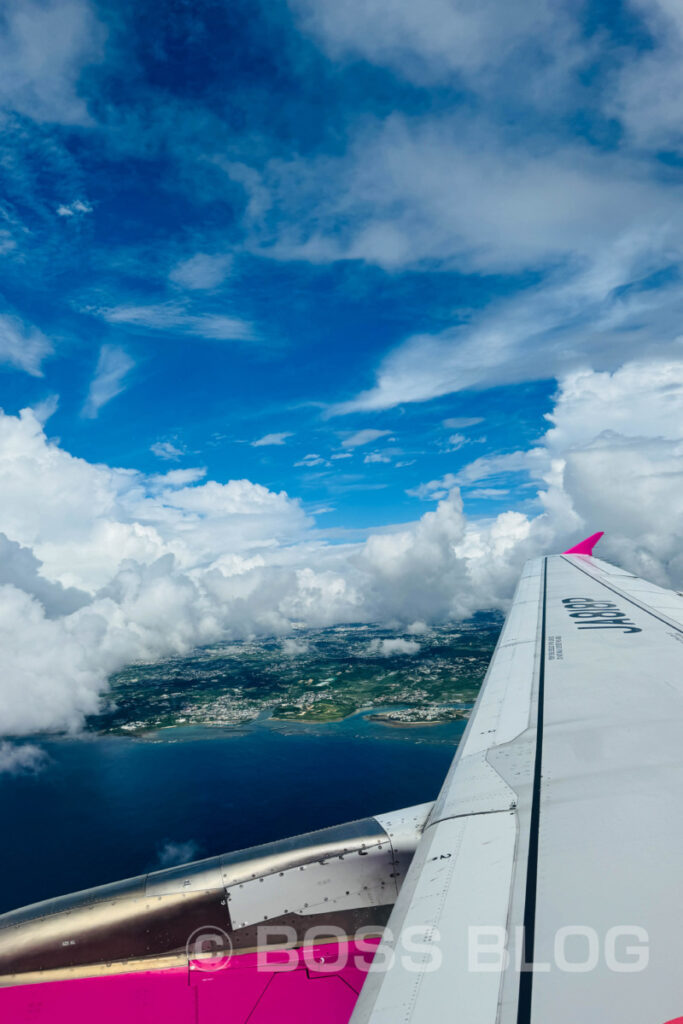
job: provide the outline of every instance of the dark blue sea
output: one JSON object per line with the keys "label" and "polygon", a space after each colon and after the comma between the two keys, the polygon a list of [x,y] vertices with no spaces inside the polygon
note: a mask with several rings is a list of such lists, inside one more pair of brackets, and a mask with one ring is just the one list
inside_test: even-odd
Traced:
{"label": "dark blue sea", "polygon": [[173,850],[188,851],[193,858],[234,850],[436,798],[465,723],[395,728],[369,721],[362,713],[340,722],[325,724],[276,723],[266,716],[243,728],[176,727],[142,738],[86,734],[77,738],[43,739],[40,743],[50,760],[37,775],[0,776],[0,819],[3,824],[0,881],[0,911],[158,868]]}

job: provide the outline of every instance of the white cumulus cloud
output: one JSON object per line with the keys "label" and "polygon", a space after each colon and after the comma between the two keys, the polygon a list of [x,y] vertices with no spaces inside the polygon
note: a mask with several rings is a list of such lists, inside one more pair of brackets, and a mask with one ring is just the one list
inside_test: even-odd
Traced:
{"label": "white cumulus cloud", "polygon": [[420,644],[415,641],[407,640],[400,638],[389,638],[373,642],[370,647],[369,653],[378,653],[384,657],[391,657],[397,655],[413,655],[418,653],[420,649]]}
{"label": "white cumulus cloud", "polygon": [[282,652],[289,657],[298,657],[306,654],[309,652],[310,648],[309,644],[305,641],[292,638],[285,638],[282,642]]}
{"label": "white cumulus cloud", "polygon": [[[282,652],[295,653],[294,627],[361,621],[400,624],[416,635],[431,624],[460,618],[478,609],[506,606],[526,558],[563,549],[595,530],[606,530],[601,555],[664,585],[683,588],[683,362],[627,364],[614,373],[579,370],[561,379],[546,433],[530,451],[478,460],[456,473],[425,485],[422,496],[435,503],[418,521],[382,531],[358,543],[326,544],[296,499],[247,480],[209,481],[201,468],[146,475],[133,470],[90,464],[51,442],[31,409],[18,416],[0,414],[0,631],[4,670],[0,676],[0,731],[9,737],[53,730],[75,730],[98,708],[110,674],[128,663],[188,652],[194,646],[256,635],[276,635],[294,640]],[[457,485],[503,473],[507,465],[533,484],[537,495],[526,512],[511,509],[481,520],[466,517]],[[417,641],[405,640],[385,653],[410,653]]]}

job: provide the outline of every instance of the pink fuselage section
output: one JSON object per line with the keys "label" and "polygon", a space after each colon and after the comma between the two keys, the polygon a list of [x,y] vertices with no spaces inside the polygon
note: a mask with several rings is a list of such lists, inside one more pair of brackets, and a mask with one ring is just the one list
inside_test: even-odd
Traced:
{"label": "pink fuselage section", "polygon": [[239,955],[214,967],[211,961],[197,961],[181,967],[19,985],[0,989],[0,1020],[5,1024],[138,1024],[247,1024],[347,1024],[351,1015],[379,941],[369,939],[360,943],[340,942],[271,954],[267,958],[257,953]]}

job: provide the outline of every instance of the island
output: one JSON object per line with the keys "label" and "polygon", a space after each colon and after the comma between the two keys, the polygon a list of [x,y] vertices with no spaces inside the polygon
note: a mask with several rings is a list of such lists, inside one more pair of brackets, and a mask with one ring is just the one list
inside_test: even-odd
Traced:
{"label": "island", "polygon": [[99,733],[144,735],[191,724],[240,729],[262,718],[289,723],[334,723],[364,712],[371,721],[394,727],[447,723],[467,718],[477,696],[503,621],[498,613],[479,614],[469,620],[425,629],[418,634],[366,624],[353,624],[317,630],[298,630],[293,638],[257,638],[220,644],[194,651],[187,656],[131,666],[111,679],[111,689],[100,714],[89,717],[88,728]]}

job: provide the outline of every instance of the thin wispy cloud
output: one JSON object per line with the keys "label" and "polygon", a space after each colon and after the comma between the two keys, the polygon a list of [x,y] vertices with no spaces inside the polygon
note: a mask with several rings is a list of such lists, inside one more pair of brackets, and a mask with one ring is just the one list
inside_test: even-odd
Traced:
{"label": "thin wispy cloud", "polygon": [[34,774],[42,770],[48,762],[48,756],[42,749],[32,744],[12,744],[3,740],[0,744],[0,775],[4,773],[13,775],[24,774]]}
{"label": "thin wispy cloud", "polygon": [[22,321],[18,317],[0,314],[0,362],[35,376],[43,376],[42,363],[53,351],[52,343],[39,329]]}
{"label": "thin wispy cloud", "polygon": [[633,0],[628,6],[635,16],[642,18],[648,35],[648,45],[622,64],[606,97],[607,112],[618,120],[625,130],[629,139],[642,148],[673,152],[680,151],[683,141],[679,104],[679,99],[683,85],[683,19],[679,5],[661,0],[646,3],[641,0]]}
{"label": "thin wispy cloud", "polygon": [[343,448],[348,449],[354,449],[366,445],[391,434],[391,430],[383,430],[371,428],[365,428],[354,433],[340,442]]}
{"label": "thin wispy cloud", "polygon": [[[547,452],[543,448],[534,447],[526,450],[520,450],[508,453],[483,456],[469,463],[454,476],[449,476],[455,485],[464,485],[495,478],[507,477],[512,474],[530,474],[539,478],[547,468]],[[437,481],[424,486],[430,487],[434,484],[439,485]]]}
{"label": "thin wispy cloud", "polygon": [[58,408],[59,404],[59,396],[56,394],[52,394],[32,406],[32,411],[39,423],[43,425],[54,415]]}
{"label": "thin wispy cloud", "polygon": [[88,310],[111,324],[124,325],[151,331],[165,331],[196,336],[211,340],[252,341],[255,335],[252,323],[228,315],[208,313],[194,314],[180,306],[169,303],[134,306],[125,305]]}
{"label": "thin wispy cloud", "polygon": [[[513,298],[502,300],[464,325],[459,325],[434,334],[411,336],[381,361],[375,386],[331,410],[335,414],[387,409],[406,402],[421,402],[469,388],[483,388],[562,375],[585,364],[586,358],[581,342],[589,331],[593,343],[591,358],[599,366],[618,367],[624,359],[640,357],[645,349],[653,359],[675,358],[681,349],[677,324],[683,312],[683,296],[675,274],[670,274],[671,248],[662,249],[659,256],[638,247],[634,252],[627,247],[625,255],[627,269],[611,266],[611,255],[602,265],[597,255],[581,273],[571,275],[571,279],[537,287]],[[641,279],[646,264],[668,271],[661,286],[653,288]],[[626,284],[640,278],[630,289]]]}
{"label": "thin wispy cloud", "polygon": [[294,435],[290,432],[281,432],[277,433],[270,433],[265,435],[258,439],[251,442],[252,447],[277,446],[281,446],[285,444],[288,438]]}
{"label": "thin wispy cloud", "polygon": [[299,467],[310,468],[322,465],[329,465],[328,461],[323,457],[316,453],[309,453],[300,460],[294,463],[294,467]]}
{"label": "thin wispy cloud", "polygon": [[91,5],[84,0],[50,0],[40,3],[35,0],[8,0],[3,6],[3,23],[0,32],[0,64],[2,71],[0,82],[0,104],[39,122],[55,122],[66,125],[82,125],[90,123],[87,105],[79,91],[79,79],[84,69],[103,59],[106,34],[104,27],[97,19]]}
{"label": "thin wispy cloud", "polygon": [[232,258],[227,255],[214,255],[203,253],[198,253],[193,256],[176,264],[169,274],[170,281],[177,285],[192,290],[211,290],[219,286],[229,274],[232,266]]}
{"label": "thin wispy cloud", "polygon": [[550,81],[565,84],[581,54],[579,47],[580,29],[567,10],[549,0],[531,0],[519,8],[494,0],[483,0],[475,5],[426,0],[418,8],[408,0],[398,0],[382,5],[353,0],[340,4],[330,0],[290,0],[290,5],[298,17],[301,28],[323,46],[333,59],[350,61],[362,59],[387,68],[420,86],[453,84],[465,84],[469,89],[489,94],[502,79],[512,90],[529,89],[527,82],[516,82],[511,72],[521,62],[525,62],[530,73],[540,74],[547,93]]}
{"label": "thin wispy cloud", "polygon": [[424,500],[440,500],[447,496],[450,490],[458,486],[458,480],[455,475],[451,473],[447,473],[442,478],[423,483],[415,488],[406,489],[406,494]]}
{"label": "thin wispy cloud", "polygon": [[150,451],[156,456],[162,459],[170,461],[176,461],[180,459],[184,453],[183,449],[172,443],[171,441],[166,440],[154,442],[150,447]]}
{"label": "thin wispy cloud", "polygon": [[61,204],[57,207],[56,212],[58,216],[67,218],[80,216],[91,213],[93,209],[89,203],[83,200],[78,199],[68,204]]}
{"label": "thin wispy cloud", "polygon": [[101,408],[124,390],[126,377],[135,365],[134,361],[123,349],[109,345],[105,345],[101,348],[94,377],[91,382],[86,400],[81,414],[87,418],[94,419],[98,415]]}
{"label": "thin wispy cloud", "polygon": [[471,426],[478,425],[484,421],[482,417],[451,417],[443,420],[442,423],[445,428],[456,430],[465,429]]}
{"label": "thin wispy cloud", "polygon": [[156,866],[160,868],[166,868],[178,865],[184,864],[197,858],[200,848],[199,844],[195,840],[191,840],[183,841],[168,841],[164,843],[158,853]]}

